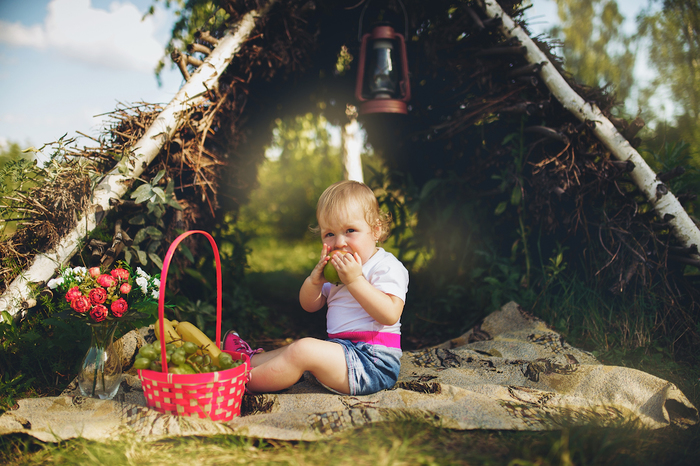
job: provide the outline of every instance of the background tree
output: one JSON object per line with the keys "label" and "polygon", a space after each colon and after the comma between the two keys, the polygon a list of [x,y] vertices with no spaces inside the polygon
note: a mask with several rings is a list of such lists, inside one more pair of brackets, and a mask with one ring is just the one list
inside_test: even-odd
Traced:
{"label": "background tree", "polygon": [[632,38],[626,35],[621,27],[625,17],[620,13],[616,0],[557,0],[558,14],[561,24],[550,29],[551,36],[561,41],[562,45],[559,50],[564,59],[567,72],[571,73],[579,82],[591,86],[612,86],[618,100],[622,102],[629,96],[633,81],[633,72],[635,57],[632,48]]}
{"label": "background tree", "polygon": [[315,212],[316,201],[326,187],[344,178],[339,144],[332,143],[327,120],[321,115],[307,114],[285,119],[276,119],[273,134],[270,154],[260,168],[258,174],[259,187],[251,193],[250,202],[241,208],[240,226],[247,230],[253,230],[259,235],[277,236],[282,231],[286,239],[302,239],[308,231],[308,227],[316,223]]}
{"label": "background tree", "polygon": [[657,11],[652,11],[653,4],[661,1],[653,0],[638,18],[638,38],[648,40],[650,65],[659,73],[652,81],[644,96],[647,101],[656,89],[663,88],[669,89],[670,99],[676,109],[675,121],[671,122],[671,129],[666,125],[659,126],[660,139],[667,141],[681,139],[691,144],[690,152],[697,157],[700,140],[700,58],[700,6],[696,0],[664,0],[662,8]]}

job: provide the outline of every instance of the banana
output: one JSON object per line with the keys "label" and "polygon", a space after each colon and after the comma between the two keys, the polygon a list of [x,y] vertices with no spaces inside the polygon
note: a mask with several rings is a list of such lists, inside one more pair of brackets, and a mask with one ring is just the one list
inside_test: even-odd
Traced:
{"label": "banana", "polygon": [[[178,321],[170,321],[164,318],[163,320],[164,322],[165,342],[166,344],[171,343],[178,347],[183,344],[182,338],[178,333],[174,327],[178,325]],[[156,337],[160,340],[160,327],[157,321],[154,326],[155,333]]]}
{"label": "banana", "polygon": [[178,323],[176,330],[182,337],[186,341],[194,343],[201,348],[203,348],[205,354],[209,354],[212,360],[212,362],[218,366],[218,361],[221,351],[201,330],[191,323],[183,321]]}

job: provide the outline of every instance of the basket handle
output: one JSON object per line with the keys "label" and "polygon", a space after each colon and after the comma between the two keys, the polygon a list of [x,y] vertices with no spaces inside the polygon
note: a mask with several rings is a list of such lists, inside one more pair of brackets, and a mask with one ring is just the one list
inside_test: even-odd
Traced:
{"label": "basket handle", "polygon": [[180,242],[190,235],[197,234],[203,234],[208,240],[213,250],[216,263],[217,289],[217,317],[216,338],[215,343],[217,348],[221,348],[222,299],[222,278],[220,257],[218,248],[214,239],[209,233],[201,230],[191,230],[179,235],[170,246],[165,257],[161,273],[158,308],[160,332],[161,356],[162,372],[166,374],[168,373],[166,357],[166,345],[164,336],[165,332],[164,323],[164,309],[166,285],[167,274],[171,260]]}

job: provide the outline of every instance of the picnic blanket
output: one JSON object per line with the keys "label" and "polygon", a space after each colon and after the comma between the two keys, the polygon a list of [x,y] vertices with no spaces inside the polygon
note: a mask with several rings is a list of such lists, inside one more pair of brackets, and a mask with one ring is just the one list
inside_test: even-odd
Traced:
{"label": "picnic blanket", "polygon": [[[81,397],[75,384],[58,397],[24,399],[0,417],[0,434],[26,433],[48,443],[80,436],[95,440],[108,440],[120,435],[133,435],[149,440],[173,436],[231,434],[282,440],[319,440],[352,428],[377,422],[414,419],[451,429],[549,430],[572,424],[591,423],[608,426],[621,425],[655,429],[671,425],[687,426],[698,423],[698,411],[674,384],[638,370],[601,364],[592,354],[569,345],[542,321],[527,313],[517,303],[510,303],[491,314],[464,335],[431,348],[404,352],[400,377],[394,388],[366,396],[342,396],[329,392],[308,374],[287,390],[269,394],[245,394],[241,417],[225,423],[196,418],[164,415],[147,408],[140,382],[132,370],[127,373],[114,401]],[[142,329],[122,342],[128,359],[152,334],[152,330]]]}

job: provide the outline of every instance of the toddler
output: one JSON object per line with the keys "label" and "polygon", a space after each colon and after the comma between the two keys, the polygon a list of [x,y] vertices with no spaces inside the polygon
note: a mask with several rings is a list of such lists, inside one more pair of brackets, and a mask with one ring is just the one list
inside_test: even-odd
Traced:
{"label": "toddler", "polygon": [[[320,197],[317,207],[317,221],[323,244],[321,257],[301,287],[299,297],[302,308],[308,312],[315,312],[327,305],[327,341],[308,337],[272,351],[253,350],[236,334],[230,331],[224,338],[223,348],[230,351],[246,352],[251,358],[252,369],[248,389],[253,392],[273,392],[288,388],[299,380],[305,371],[309,371],[325,387],[337,393],[352,395],[364,395],[391,388],[398,378],[401,354],[400,339],[400,320],[408,287],[408,271],[397,258],[377,245],[388,237],[390,217],[381,211],[372,190],[364,184],[354,181],[342,181],[329,186]],[[337,269],[342,285],[333,285],[324,278],[323,270],[326,265]]]}

